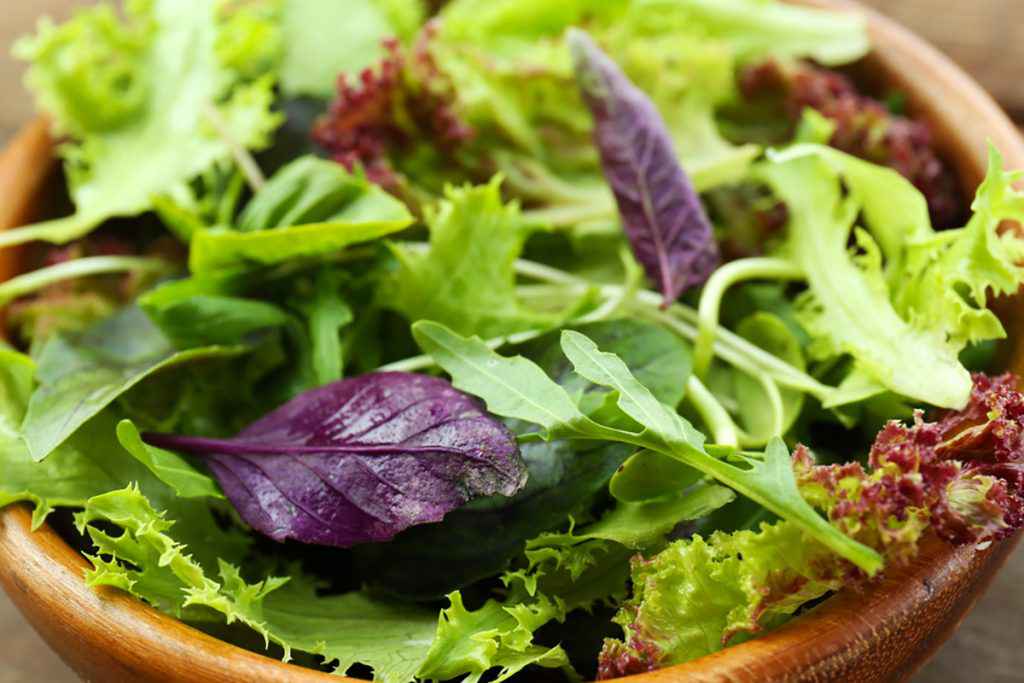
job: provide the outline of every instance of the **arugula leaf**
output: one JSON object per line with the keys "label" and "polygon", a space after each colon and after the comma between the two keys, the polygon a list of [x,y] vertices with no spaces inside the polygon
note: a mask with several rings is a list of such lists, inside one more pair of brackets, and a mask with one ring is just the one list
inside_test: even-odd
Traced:
{"label": "arugula leaf", "polygon": [[424,5],[421,0],[349,0],[344,3],[324,2],[320,0],[284,0],[281,12],[281,29],[286,47],[281,70],[282,88],[287,96],[307,95],[326,99],[333,94],[339,73],[355,74],[372,65],[384,54],[382,43],[387,38],[409,39],[425,18]]}
{"label": "arugula leaf", "polygon": [[213,346],[177,351],[139,307],[129,307],[81,334],[57,336],[48,341],[40,353],[36,377],[40,385],[32,394],[21,429],[34,461],[41,461],[85,423],[138,383],[162,369],[199,360],[230,357],[247,351],[245,346]]}
{"label": "arugula leaf", "polygon": [[411,327],[417,343],[452,377],[453,386],[483,399],[491,412],[504,417],[526,421],[543,427],[547,438],[566,436],[598,428],[578,408],[567,392],[552,380],[534,363],[521,356],[503,358],[492,351],[478,338],[464,338],[442,325],[431,321],[419,321]]}
{"label": "arugula leaf", "polygon": [[[326,663],[337,662],[337,670],[342,673],[358,662],[375,668],[375,679],[389,683],[406,683],[412,679],[432,643],[436,627],[435,614],[429,610],[377,601],[357,592],[328,597],[317,594],[314,584],[301,578],[267,578],[256,583],[247,583],[232,564],[221,561],[216,579],[188,556],[200,548],[179,543],[180,526],[163,517],[137,489],[128,488],[92,498],[75,518],[80,531],[88,534],[98,551],[89,558],[94,566],[87,578],[91,586],[106,585],[124,589],[167,612],[188,617],[194,615],[196,609],[207,608],[222,615],[226,622],[239,621],[284,649],[286,661],[293,649],[323,656]],[[121,535],[112,535],[94,523],[103,521],[121,527]]]}
{"label": "arugula leaf", "polygon": [[58,129],[70,132],[79,140],[61,147],[76,212],[71,216],[5,232],[0,238],[0,247],[39,239],[61,244],[82,236],[110,217],[137,215],[153,208],[153,196],[188,192],[188,183],[211,166],[231,161],[233,147],[262,148],[281,119],[271,112],[273,81],[268,75],[252,76],[251,62],[263,63],[266,57],[258,50],[252,54],[235,54],[231,65],[223,64],[217,53],[218,37],[238,15],[219,16],[218,4],[202,0],[157,0],[130,4],[125,23],[119,23],[109,6],[82,10],[68,23],[58,27],[44,21],[37,36],[21,41],[16,47],[17,56],[32,62],[27,82],[37,94],[41,108],[54,116]]}
{"label": "arugula leaf", "polygon": [[[610,477],[632,451],[626,444],[559,441],[523,443],[519,449],[530,474],[525,489],[512,498],[496,497],[478,500],[448,514],[442,522],[410,528],[386,544],[369,544],[355,549],[356,565],[361,575],[373,577],[373,585],[402,596],[418,599],[438,597],[506,569],[510,561],[521,554],[527,540],[563,524],[570,515],[584,515],[594,499],[603,492]],[[679,402],[690,366],[688,350],[678,337],[656,325],[627,319],[588,324],[578,328],[618,353],[636,375],[658,398],[672,405]],[[584,401],[599,407],[605,391],[576,375],[561,352],[556,334],[549,334],[523,350],[572,395],[583,397]],[[510,426],[519,433],[527,433],[535,427],[515,420]],[[408,573],[407,566],[419,566],[422,570]]]}
{"label": "arugula leaf", "polygon": [[397,311],[410,320],[432,319],[451,326],[458,331],[491,337],[521,330],[552,327],[563,319],[562,315],[531,310],[520,302],[516,290],[514,266],[533,227],[521,218],[517,204],[503,204],[500,193],[500,177],[486,186],[450,188],[438,210],[427,216],[426,221],[430,229],[430,248],[425,252],[406,245],[396,244],[391,247],[400,267],[382,286],[380,297],[382,305]]}
{"label": "arugula leaf", "polygon": [[193,273],[200,274],[214,270],[269,265],[297,258],[331,255],[350,245],[370,241],[408,227],[414,221],[405,205],[360,175],[350,173],[338,164],[307,156],[299,158],[277,172],[249,203],[238,219],[237,228],[213,227],[197,231],[192,237],[189,264]]}
{"label": "arugula leaf", "polygon": [[533,364],[521,357],[502,358],[477,339],[466,339],[435,323],[423,321],[412,326],[415,339],[453,379],[454,385],[484,399],[492,413],[538,423],[548,435],[571,438],[619,441],[658,452],[690,465],[790,521],[835,552],[873,575],[882,567],[881,556],[832,527],[803,498],[797,488],[788,451],[780,439],[773,440],[763,455],[729,452],[743,467],[713,457],[704,450],[704,437],[672,409],[659,402],[646,387],[636,381],[622,361],[612,354],[602,353],[592,341],[577,332],[563,331],[562,348],[581,376],[616,391],[619,410],[638,424],[640,431],[623,430],[591,420],[576,409],[570,396]]}

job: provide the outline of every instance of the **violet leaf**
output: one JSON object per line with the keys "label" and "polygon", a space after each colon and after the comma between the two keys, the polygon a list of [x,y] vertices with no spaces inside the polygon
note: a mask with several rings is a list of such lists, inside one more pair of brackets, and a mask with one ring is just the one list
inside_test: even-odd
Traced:
{"label": "violet leaf", "polygon": [[477,400],[456,390],[444,379],[408,373],[372,373],[308,391],[250,425],[231,440],[157,434],[145,434],[142,439],[151,446],[202,455],[230,501],[251,527],[277,541],[292,539],[306,543],[342,547],[388,540],[409,526],[440,521],[447,513],[479,495],[514,495],[526,482],[526,471],[513,435],[501,422],[487,414]]}
{"label": "violet leaf", "polygon": [[688,176],[680,164],[667,126],[654,104],[593,41],[587,33],[572,29],[569,36],[579,88],[595,122],[594,138],[600,154],[604,174],[615,196],[626,233],[637,259],[665,297],[666,303],[673,301],[686,289],[703,283],[719,263],[719,254],[710,222]]}

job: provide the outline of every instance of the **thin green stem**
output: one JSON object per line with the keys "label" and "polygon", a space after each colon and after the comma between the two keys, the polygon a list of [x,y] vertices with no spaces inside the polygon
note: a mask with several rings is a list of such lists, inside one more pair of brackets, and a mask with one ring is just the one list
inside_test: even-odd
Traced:
{"label": "thin green stem", "polygon": [[694,370],[699,377],[704,377],[709,369],[714,353],[714,342],[718,327],[721,302],[727,290],[740,282],[756,279],[793,280],[804,278],[802,270],[787,260],[778,258],[755,257],[732,261],[717,269],[706,282],[701,295],[698,311],[698,336],[694,343]]}
{"label": "thin green stem", "polygon": [[95,256],[76,259],[33,271],[8,280],[0,285],[0,306],[5,305],[16,299],[56,283],[86,276],[131,272],[168,272],[173,269],[173,265],[164,260],[151,258],[122,256]]}
{"label": "thin green stem", "polygon": [[[757,378],[759,372],[768,373],[778,384],[809,393],[824,401],[835,390],[722,326],[715,329],[714,354],[730,364]],[[660,310],[663,300],[661,295],[649,290],[640,290],[634,294],[634,301],[641,305],[640,314],[665,325],[687,340],[695,341],[698,335],[699,313],[692,308],[675,302],[667,311]],[[556,268],[530,261],[518,260],[515,265],[518,274],[525,277],[554,284],[581,287],[592,287],[588,281]],[[602,285],[597,288],[602,296],[613,296],[625,288],[619,285]]]}
{"label": "thin green stem", "polygon": [[691,375],[687,382],[686,399],[701,417],[709,431],[716,445],[736,447],[739,445],[739,435],[736,425],[729,414],[709,389],[695,375]]}

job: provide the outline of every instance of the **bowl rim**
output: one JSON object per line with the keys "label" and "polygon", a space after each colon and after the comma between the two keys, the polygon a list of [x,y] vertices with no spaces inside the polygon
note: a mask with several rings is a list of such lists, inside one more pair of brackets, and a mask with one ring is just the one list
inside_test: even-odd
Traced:
{"label": "bowl rim", "polygon": [[[860,680],[900,680],[909,676],[949,637],[1016,546],[1022,534],[981,549],[950,546],[933,537],[925,540],[917,558],[907,566],[887,571],[882,579],[860,590],[845,590],[768,634],[693,661],[627,679],[652,683],[676,681]],[[89,563],[46,523],[32,533],[30,508],[24,503],[0,509],[0,583],[33,626],[72,669],[89,680],[173,681],[185,676],[193,681],[278,680],[298,683],[357,680],[290,665],[218,640],[116,589],[86,587],[83,574]],[[850,0],[785,0],[792,3],[858,12],[867,19],[873,47],[869,68],[888,84],[911,93],[913,111],[929,121],[944,155],[958,161],[958,175],[971,194],[983,175],[989,139],[1001,149],[1009,167],[1024,168],[1024,139],[995,102],[970,77],[937,50],[895,22]],[[46,121],[41,119],[27,126],[0,157],[0,186],[8,190],[0,204],[0,225],[18,225],[29,218],[55,163]],[[1024,320],[1008,334],[1016,371],[1024,370]],[[18,252],[0,253],[0,272],[14,272]]]}

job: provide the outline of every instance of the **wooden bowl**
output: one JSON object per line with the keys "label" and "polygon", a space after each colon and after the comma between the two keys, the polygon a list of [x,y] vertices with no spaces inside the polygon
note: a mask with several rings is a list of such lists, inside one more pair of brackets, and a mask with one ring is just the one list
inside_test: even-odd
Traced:
{"label": "wooden bowl", "polygon": [[[933,538],[926,541],[917,560],[905,568],[892,570],[880,581],[862,589],[842,592],[775,632],[689,663],[629,679],[649,683],[730,681],[743,683],[835,681],[880,682],[907,679],[955,629],[1016,545],[1018,536],[982,549],[971,547],[953,548]],[[82,581],[87,562],[47,525],[32,534],[28,507],[15,505],[0,511],[0,582],[33,626],[73,670],[89,681],[280,681],[306,683],[349,680],[286,664],[219,641],[153,609],[115,589],[92,590]],[[915,113],[930,121],[943,153],[957,168],[966,192],[971,193],[984,175],[988,139],[1001,148],[1009,167],[1024,168],[1024,141],[995,103],[970,78],[930,46],[887,19],[842,0],[800,0],[804,4],[863,11],[869,20],[875,50],[866,65],[873,76],[908,94]],[[43,192],[54,171],[53,146],[43,121],[30,124],[0,157],[0,229],[21,224],[35,216],[44,205]],[[1017,372],[1024,370],[1024,306],[1010,301],[1002,307],[1009,332],[1009,368]],[[17,252],[1,251],[0,280],[11,276],[19,269]]]}

